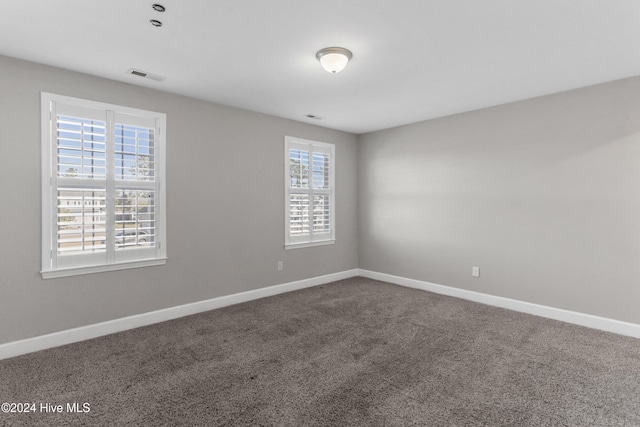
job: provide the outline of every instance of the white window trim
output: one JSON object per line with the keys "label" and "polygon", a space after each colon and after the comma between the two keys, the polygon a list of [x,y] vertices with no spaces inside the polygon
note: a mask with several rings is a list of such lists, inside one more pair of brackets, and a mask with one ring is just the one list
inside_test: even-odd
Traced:
{"label": "white window trim", "polygon": [[[166,168],[165,153],[166,115],[161,113],[43,92],[41,92],[41,128],[42,212],[42,267],[41,272],[43,279],[54,278],[166,264],[167,259],[166,236],[166,199],[165,184]],[[153,250],[136,251],[138,255],[114,257],[107,255],[97,262],[91,261],[91,257],[87,255],[85,263],[81,261],[74,265],[57,266],[54,261],[54,246],[57,241],[55,222],[57,214],[56,184],[58,179],[56,169],[57,162],[54,147],[54,113],[57,104],[70,108],[77,107],[105,111],[105,118],[123,114],[155,121],[155,146],[156,174],[157,180],[155,185],[156,221],[155,226],[156,244]],[[107,130],[108,139],[112,132]],[[112,185],[107,180],[107,186]]]}
{"label": "white window trim", "polygon": [[285,245],[285,250],[299,249],[304,248],[319,246],[330,245],[335,244],[335,239],[330,239],[332,240],[319,240],[314,242],[300,243],[290,243]]}
{"label": "white window trim", "polygon": [[[336,238],[335,201],[335,145],[328,143],[310,140],[289,136],[285,136],[284,147],[284,166],[285,196],[284,200],[285,222],[285,250],[335,244]],[[290,194],[296,190],[290,188],[289,156],[289,152],[291,145],[309,145],[310,156],[312,156],[314,146],[321,151],[330,152],[330,188],[328,192],[330,196],[330,210],[331,232],[327,235],[323,235],[319,238],[315,237],[312,232],[306,240],[294,239],[290,236]]]}

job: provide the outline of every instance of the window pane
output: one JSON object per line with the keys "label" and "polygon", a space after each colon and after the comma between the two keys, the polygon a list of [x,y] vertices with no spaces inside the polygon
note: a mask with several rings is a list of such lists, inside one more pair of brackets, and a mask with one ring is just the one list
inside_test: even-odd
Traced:
{"label": "window pane", "polygon": [[118,180],[128,180],[151,181],[155,181],[155,154],[154,129],[120,124],[116,124],[114,129],[115,149],[115,178]]}
{"label": "window pane", "polygon": [[289,152],[290,185],[291,188],[309,188],[309,152],[295,149],[291,149]]}
{"label": "window pane", "polygon": [[118,190],[115,202],[115,243],[116,249],[126,249],[144,247],[154,247],[156,243],[156,215],[155,192],[151,191],[129,190]]}
{"label": "window pane", "polygon": [[309,195],[305,194],[290,194],[290,235],[295,236],[306,235],[310,234],[310,228]]}
{"label": "window pane", "polygon": [[105,251],[106,221],[106,193],[104,189],[88,189],[58,188],[57,195],[57,249],[58,255],[74,254],[88,252]]}
{"label": "window pane", "polygon": [[313,189],[329,189],[330,165],[330,158],[328,154],[318,153],[313,153],[312,171],[313,179]]}
{"label": "window pane", "polygon": [[56,123],[57,127],[56,139],[57,159],[57,175],[63,177],[71,177],[101,179],[105,179],[106,175],[105,163],[106,153],[106,131],[105,122],[74,117],[58,115]]}
{"label": "window pane", "polygon": [[330,195],[314,195],[313,212],[313,230],[314,234],[323,234],[331,232],[330,198]]}

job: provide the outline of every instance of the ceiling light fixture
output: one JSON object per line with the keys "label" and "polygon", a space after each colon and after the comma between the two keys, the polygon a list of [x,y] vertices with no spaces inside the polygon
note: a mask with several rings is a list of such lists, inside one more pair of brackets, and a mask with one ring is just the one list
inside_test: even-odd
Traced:
{"label": "ceiling light fixture", "polygon": [[317,52],[316,57],[320,62],[323,68],[328,72],[335,74],[343,70],[349,61],[353,57],[352,52],[344,48],[338,47],[328,47]]}
{"label": "ceiling light fixture", "polygon": [[155,11],[160,12],[165,12],[166,8],[163,6],[159,4],[153,4],[152,7]]}
{"label": "ceiling light fixture", "polygon": [[157,27],[161,27],[163,25],[161,21],[153,19],[149,21],[153,26]]}

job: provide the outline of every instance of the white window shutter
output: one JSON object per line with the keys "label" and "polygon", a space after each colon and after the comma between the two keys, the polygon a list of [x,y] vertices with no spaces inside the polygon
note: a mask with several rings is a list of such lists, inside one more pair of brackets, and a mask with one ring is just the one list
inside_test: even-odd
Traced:
{"label": "white window shutter", "polygon": [[159,131],[167,120],[163,114],[57,95],[42,93],[43,134],[42,138],[43,168],[43,277],[57,277],[131,267],[163,264],[166,257],[166,245],[160,245],[165,236],[164,195],[160,184],[164,177],[164,140]]}
{"label": "white window shutter", "polygon": [[286,249],[335,243],[335,185],[334,180],[335,146],[331,144],[291,137],[285,137],[285,245]]}

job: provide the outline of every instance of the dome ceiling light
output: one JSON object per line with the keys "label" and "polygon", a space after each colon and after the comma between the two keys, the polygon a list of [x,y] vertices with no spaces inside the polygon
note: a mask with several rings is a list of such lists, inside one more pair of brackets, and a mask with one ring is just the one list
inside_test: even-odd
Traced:
{"label": "dome ceiling light", "polygon": [[323,68],[328,72],[335,74],[343,70],[349,61],[353,57],[352,52],[344,48],[338,47],[328,47],[317,52],[316,57],[320,62]]}

